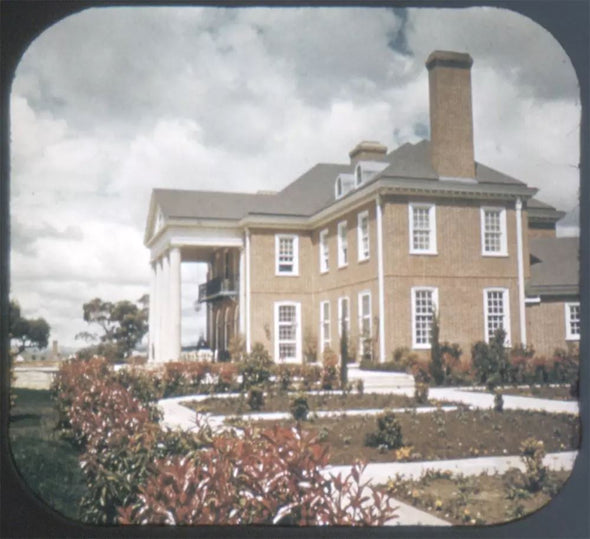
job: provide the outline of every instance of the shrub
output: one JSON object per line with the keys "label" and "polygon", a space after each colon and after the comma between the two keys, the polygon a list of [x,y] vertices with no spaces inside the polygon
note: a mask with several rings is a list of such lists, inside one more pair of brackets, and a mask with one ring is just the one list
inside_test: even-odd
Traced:
{"label": "shrub", "polygon": [[443,384],[445,377],[445,373],[441,348],[439,340],[440,326],[440,321],[435,309],[433,309],[432,315],[431,338],[429,373],[435,385],[439,385]]}
{"label": "shrub", "polygon": [[506,333],[502,328],[498,328],[495,333],[489,344],[482,341],[475,343],[472,347],[472,362],[477,374],[479,383],[487,383],[490,378],[495,377],[495,384],[502,383],[508,380],[509,368],[508,356],[504,345]]}
{"label": "shrub", "polygon": [[306,390],[310,390],[315,386],[319,385],[322,377],[322,368],[317,365],[302,365],[300,371],[301,379],[301,383],[302,389]]}
{"label": "shrub", "polygon": [[362,396],[364,393],[364,381],[361,379],[357,379],[354,384],[355,386],[355,388],[358,394]]}
{"label": "shrub", "polygon": [[410,373],[414,376],[416,383],[431,383],[431,377],[429,371],[429,361],[425,359],[416,359],[412,364],[410,368]]}
{"label": "shrub", "polygon": [[265,402],[264,393],[262,389],[258,387],[251,387],[248,393],[247,403],[251,410],[258,411],[262,409]]}
{"label": "shrub", "polygon": [[228,344],[228,351],[230,355],[231,360],[237,362],[243,360],[246,354],[246,343],[245,338],[243,334],[237,334],[232,336]]}
{"label": "shrub", "polygon": [[429,385],[425,383],[415,383],[414,399],[417,404],[426,404],[428,401]]}
{"label": "shrub", "polygon": [[290,368],[293,366],[286,364],[275,365],[275,367],[273,370],[280,390],[285,391],[289,390],[292,382],[294,369]]}
{"label": "shrub", "polygon": [[212,389],[215,392],[225,393],[237,389],[238,366],[236,364],[228,363],[215,364],[215,368],[212,370],[212,374],[216,375],[216,382]]}
{"label": "shrub", "polygon": [[260,386],[266,384],[269,380],[272,373],[272,369],[274,364],[263,344],[257,342],[253,345],[251,353],[247,355],[245,361],[240,364],[240,372],[242,376],[242,389],[248,389],[254,386]]}
{"label": "shrub", "polygon": [[545,451],[543,442],[530,437],[523,441],[520,447],[521,453],[521,457],[525,466],[525,487],[531,492],[536,492],[542,489],[547,479],[547,468],[543,465],[543,460],[545,456]]}
{"label": "shrub", "polygon": [[325,347],[323,354],[323,366],[321,376],[321,385],[322,389],[327,390],[338,389],[339,380],[338,357],[335,352],[328,347]]}
{"label": "shrub", "polygon": [[306,363],[315,363],[317,360],[317,339],[310,327],[305,327],[303,335],[303,352],[304,358]]}
{"label": "shrub", "polygon": [[242,438],[230,433],[216,437],[211,448],[202,452],[195,461],[181,456],[156,461],[155,470],[142,487],[137,504],[126,505],[119,510],[120,522],[126,524],[204,525],[209,524],[243,525],[252,524],[329,525],[382,525],[396,515],[390,500],[377,489],[359,481],[364,466],[356,462],[348,476],[325,477],[320,471],[328,463],[328,448],[318,443],[312,435],[298,430],[276,427],[263,431],[247,430]]}
{"label": "shrub", "polygon": [[386,410],[376,418],[377,425],[377,430],[373,432],[367,433],[365,440],[365,445],[372,447],[384,446],[389,449],[399,449],[403,444],[401,426],[394,413],[390,410]]}
{"label": "shrub", "polygon": [[298,394],[292,402],[290,408],[291,413],[293,417],[296,421],[303,421],[307,419],[309,412],[309,405],[306,396],[303,394]]}
{"label": "shrub", "polygon": [[494,395],[494,410],[497,412],[503,412],[503,408],[504,402],[502,393],[500,391],[496,391]]}

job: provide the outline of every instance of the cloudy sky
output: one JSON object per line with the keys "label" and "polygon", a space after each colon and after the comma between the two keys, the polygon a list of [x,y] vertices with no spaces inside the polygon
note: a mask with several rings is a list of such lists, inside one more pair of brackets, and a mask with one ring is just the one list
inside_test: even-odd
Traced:
{"label": "cloudy sky", "polygon": [[[580,107],[577,79],[567,55],[548,32],[520,14],[492,8],[391,10],[347,8],[238,9],[166,8],[96,8],[71,16],[48,29],[31,44],[16,71],[11,98],[11,297],[19,301],[25,316],[43,316],[52,326],[52,338],[67,346],[82,344],[73,337],[85,328],[81,305],[95,296],[110,300],[137,299],[149,290],[149,254],[142,241],[151,190],[155,187],[244,191],[281,188],[318,162],[348,162],[348,152],[360,139],[379,140],[391,148],[428,137],[428,85],[424,61],[433,49],[449,49],[470,53],[474,59],[472,75],[476,159],[541,189],[537,197],[567,212],[577,205]],[[195,265],[183,265],[183,343],[197,340],[201,321],[192,308],[203,272]]]}

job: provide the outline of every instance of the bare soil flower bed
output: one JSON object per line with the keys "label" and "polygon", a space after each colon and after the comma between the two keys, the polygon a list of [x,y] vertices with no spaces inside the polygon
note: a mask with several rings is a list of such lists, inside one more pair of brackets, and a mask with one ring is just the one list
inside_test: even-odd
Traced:
{"label": "bare soil flower bed", "polygon": [[389,482],[387,492],[398,499],[457,525],[476,525],[504,523],[535,511],[547,504],[571,474],[566,471],[548,472],[547,481],[550,488],[531,493],[521,487],[523,473],[513,468],[504,474],[469,476],[452,476],[444,472],[427,472],[420,480],[402,480],[398,478]]}
{"label": "bare soil flower bed", "polygon": [[574,401],[578,399],[570,394],[570,386],[568,385],[551,386],[545,385],[532,385],[534,386],[524,387],[502,388],[499,391],[504,395],[508,395],[557,400]]}
{"label": "bare soil flower bed", "polygon": [[[374,416],[360,416],[319,419],[303,422],[303,428],[314,430],[331,448],[330,464],[352,464],[357,457],[369,462],[389,462],[397,460],[439,460],[486,456],[519,455],[520,445],[528,436],[544,441],[546,452],[573,450],[579,448],[579,417],[565,414],[551,414],[543,412],[515,410],[496,412],[492,410],[470,410],[460,409],[456,411],[426,413],[404,412],[395,415],[401,425],[404,447],[400,450],[387,450],[364,446],[365,435],[376,430],[376,421]],[[295,425],[295,420],[278,422],[285,425]],[[255,422],[261,426],[268,426],[269,421]],[[231,418],[231,422],[240,424],[239,418]]]}
{"label": "bare soil flower bed", "polygon": [[[414,399],[404,395],[383,394],[333,393],[323,394],[306,394],[306,398],[311,411],[331,411],[336,410],[401,408],[417,406]],[[223,398],[213,397],[198,401],[186,401],[181,404],[197,411],[223,415],[237,415],[252,412],[247,402],[247,396],[241,395],[236,397],[227,397]],[[291,403],[295,397],[294,393],[278,392],[279,393],[266,394],[263,407],[258,411],[262,412],[289,412]],[[430,405],[436,404],[431,401]]]}

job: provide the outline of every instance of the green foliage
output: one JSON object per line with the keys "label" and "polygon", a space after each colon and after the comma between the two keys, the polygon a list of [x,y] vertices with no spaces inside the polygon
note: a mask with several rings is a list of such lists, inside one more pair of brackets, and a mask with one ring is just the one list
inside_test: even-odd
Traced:
{"label": "green foliage", "polygon": [[243,360],[246,354],[246,343],[245,338],[243,334],[235,334],[230,340],[228,344],[228,349],[230,356],[231,360],[237,362]]}
{"label": "green foliage", "polygon": [[348,330],[346,323],[346,320],[343,315],[341,322],[340,349],[340,384],[342,388],[345,388],[347,384],[348,378],[347,364],[349,359],[349,353]]}
{"label": "green foliage", "polygon": [[264,406],[265,401],[263,389],[258,387],[251,387],[248,393],[247,403],[251,410],[256,411],[261,410]]}
{"label": "green foliage", "polygon": [[494,410],[497,412],[503,412],[504,401],[502,393],[500,391],[496,391],[494,395]]}
{"label": "green foliage", "polygon": [[425,383],[415,383],[414,399],[417,404],[428,404],[429,385]]}
{"label": "green foliage", "polygon": [[309,412],[309,405],[305,394],[298,394],[291,403],[290,408],[291,413],[293,417],[296,421],[303,421],[307,419]]}
{"label": "green foliage", "polygon": [[11,300],[9,304],[9,339],[11,343],[15,341],[19,353],[29,348],[43,349],[47,347],[50,331],[50,325],[42,318],[32,319],[28,319],[21,316],[21,311],[18,302]]}
{"label": "green foliage", "polygon": [[[83,320],[93,327],[98,326],[102,334],[98,335],[87,332],[79,333],[76,337],[91,341],[98,340],[103,344],[108,344],[112,346],[117,359],[122,359],[128,356],[131,351],[147,332],[148,328],[148,309],[145,305],[145,298],[141,298],[141,306],[126,300],[115,303],[101,300],[99,297],[83,304]],[[97,353],[104,355],[104,351],[97,350]],[[169,360],[178,358],[165,358]]]}
{"label": "green foliage", "polygon": [[435,385],[439,385],[443,384],[445,377],[441,347],[439,340],[440,328],[440,319],[435,309],[433,308],[431,330],[431,345],[430,354],[431,358],[429,366],[429,373]]}
{"label": "green foliage", "polygon": [[317,337],[309,327],[305,327],[303,334],[303,351],[304,359],[306,363],[315,363],[317,360]]}
{"label": "green foliage", "polygon": [[525,466],[525,487],[531,492],[537,492],[543,488],[547,479],[547,469],[543,463],[545,452],[544,445],[542,441],[532,438],[528,438],[522,442],[520,447],[521,453],[521,457]]}
{"label": "green foliage", "polygon": [[264,385],[270,380],[274,364],[268,352],[262,343],[257,342],[253,345],[251,353],[247,355],[245,361],[240,364],[239,371],[242,376],[242,389],[246,390],[254,386],[259,386]]}
{"label": "green foliage", "polygon": [[500,327],[495,333],[489,344],[482,341],[475,343],[472,347],[472,360],[479,382],[484,384],[491,380],[493,386],[508,381],[509,365],[508,356],[505,346],[506,331]]}
{"label": "green foliage", "polygon": [[339,384],[340,378],[338,364],[338,357],[336,353],[328,347],[325,347],[323,354],[323,366],[321,374],[321,388],[325,390],[330,390],[337,389]]}
{"label": "green foliage", "polygon": [[401,425],[391,410],[385,410],[382,414],[378,415],[376,420],[377,424],[377,430],[373,432],[367,433],[365,440],[365,445],[372,447],[378,447],[383,446],[389,449],[397,449],[403,446],[403,441]]}

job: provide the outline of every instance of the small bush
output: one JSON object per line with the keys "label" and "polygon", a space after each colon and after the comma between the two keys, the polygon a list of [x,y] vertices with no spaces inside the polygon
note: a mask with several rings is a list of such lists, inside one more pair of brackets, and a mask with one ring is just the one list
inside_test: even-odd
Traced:
{"label": "small bush", "polygon": [[262,389],[258,387],[251,387],[248,393],[247,403],[251,410],[256,411],[261,410],[264,406],[265,401],[264,394]]}
{"label": "small bush", "polygon": [[338,364],[338,356],[334,351],[327,347],[325,347],[323,355],[323,365],[321,377],[321,385],[322,389],[327,390],[338,389],[340,378]]}
{"label": "small bush", "polygon": [[356,390],[358,394],[362,396],[364,393],[364,381],[361,379],[357,379],[354,384]]}
{"label": "small bush", "polygon": [[293,417],[296,421],[303,421],[307,419],[309,412],[309,405],[306,396],[303,394],[298,394],[292,402],[290,408],[291,413]]}
{"label": "small bush", "polygon": [[241,361],[245,358],[246,352],[246,343],[244,335],[240,334],[235,334],[237,335],[232,336],[228,344],[228,351],[230,355],[230,359],[235,362]]}
{"label": "small bush", "polygon": [[497,412],[503,412],[504,401],[502,393],[500,391],[496,391],[494,395],[494,410]]}
{"label": "small bush", "polygon": [[428,401],[429,385],[425,383],[415,383],[414,399],[417,404],[426,404]]}
{"label": "small bush", "polygon": [[376,418],[377,426],[377,430],[373,432],[367,433],[365,440],[365,445],[372,447],[378,447],[383,446],[389,449],[399,449],[403,444],[401,426],[394,413],[390,410],[386,410]]}
{"label": "small bush", "polygon": [[270,379],[274,364],[268,352],[263,344],[257,342],[253,346],[251,353],[247,355],[245,361],[240,364],[240,372],[242,376],[242,389],[248,389],[254,386],[261,386],[267,383]]}
{"label": "small bush", "polygon": [[547,479],[547,468],[543,465],[543,460],[546,455],[543,442],[532,438],[528,438],[522,442],[520,447],[522,460],[524,461],[525,469],[525,487],[531,492],[536,492],[542,489]]}

